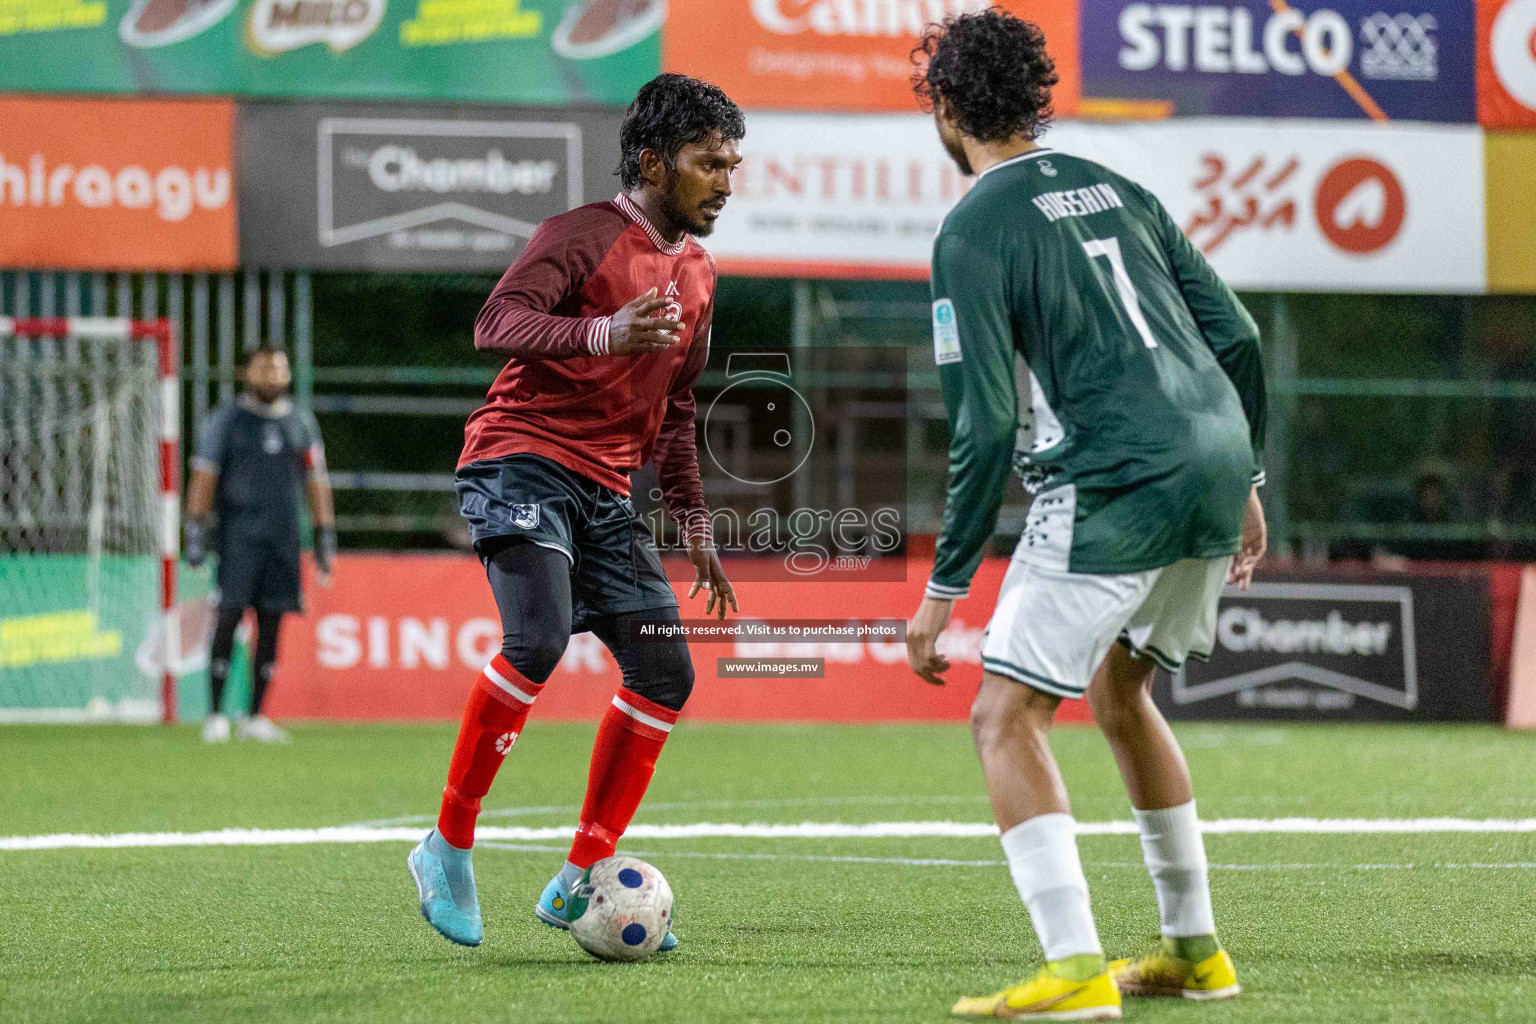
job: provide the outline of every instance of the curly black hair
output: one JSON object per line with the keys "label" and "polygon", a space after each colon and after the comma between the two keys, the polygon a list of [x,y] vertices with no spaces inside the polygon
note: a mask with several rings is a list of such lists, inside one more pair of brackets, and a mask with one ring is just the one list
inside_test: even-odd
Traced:
{"label": "curly black hair", "polygon": [[703,143],[717,136],[722,142],[740,140],[745,136],[744,116],[737,106],[718,86],[684,75],[665,72],[642,87],[626,112],[620,131],[621,162],[617,172],[626,191],[641,183],[640,156],[644,149],[653,149],[671,168],[682,146],[691,143]]}
{"label": "curly black hair", "polygon": [[1053,59],[1047,54],[1044,35],[1038,26],[995,7],[985,11],[957,16],[926,26],[918,46],[912,52],[914,90],[926,111],[941,101],[961,132],[980,142],[998,143],[1020,135],[1032,140],[1044,132],[1052,119],[1051,88],[1059,81]]}

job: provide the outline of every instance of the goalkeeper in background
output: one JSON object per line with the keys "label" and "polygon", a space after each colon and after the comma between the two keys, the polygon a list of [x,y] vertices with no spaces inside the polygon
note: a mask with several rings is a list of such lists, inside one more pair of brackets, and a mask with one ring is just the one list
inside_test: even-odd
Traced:
{"label": "goalkeeper in background", "polygon": [[298,500],[301,489],[307,494],[315,532],[314,552],[320,585],[329,585],[336,544],[332,498],[318,425],[310,412],[295,409],[286,394],[292,378],[287,355],[279,349],[263,345],[249,353],[243,377],[246,387],[239,399],[222,404],[201,424],[188,493],[185,554],[194,568],[204,561],[209,545],[210,519],[217,523],[219,605],[210,658],[211,703],[201,736],[207,742],[226,742],[231,736],[231,723],[222,706],[235,632],[247,609],[255,609],[257,626],[250,716],[239,717],[237,736],[267,742],[287,742],[289,736],[262,713],[276,658],[282,615],[301,610]]}

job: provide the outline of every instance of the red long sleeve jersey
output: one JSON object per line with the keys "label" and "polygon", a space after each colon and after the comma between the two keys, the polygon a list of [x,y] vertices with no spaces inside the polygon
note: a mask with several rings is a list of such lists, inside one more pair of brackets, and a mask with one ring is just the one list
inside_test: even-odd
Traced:
{"label": "red long sleeve jersey", "polygon": [[[631,200],[621,194],[615,200],[587,205],[545,221],[493,291],[475,322],[475,348],[511,356],[489,391],[486,403],[468,418],[459,466],[521,452],[544,456],[625,496],[631,492],[628,475],[654,456],[665,503],[688,537],[708,532],[708,514],[698,470],[693,387],[707,360],[717,272],[711,256],[688,235],[675,245],[666,241]],[[680,320],[679,342],[665,351],[624,358],[608,354],[609,320],[623,305],[653,288],[673,304],[661,313]]]}

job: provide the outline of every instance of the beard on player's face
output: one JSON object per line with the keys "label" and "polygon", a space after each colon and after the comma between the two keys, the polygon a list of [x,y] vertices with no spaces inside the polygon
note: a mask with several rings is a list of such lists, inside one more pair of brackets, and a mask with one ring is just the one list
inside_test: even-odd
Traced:
{"label": "beard on player's face", "polygon": [[956,164],[962,175],[971,176],[975,173],[963,146],[961,134],[954,124],[944,117],[942,105],[936,103],[934,113],[939,136],[942,144],[947,153]]}
{"label": "beard on player's face", "polygon": [[714,201],[706,188],[704,197],[687,194],[692,190],[685,188],[684,175],[675,168],[669,168],[660,193],[659,202],[663,215],[675,226],[697,237],[705,237],[712,233],[714,225],[713,221],[704,217],[702,211],[703,203]]}

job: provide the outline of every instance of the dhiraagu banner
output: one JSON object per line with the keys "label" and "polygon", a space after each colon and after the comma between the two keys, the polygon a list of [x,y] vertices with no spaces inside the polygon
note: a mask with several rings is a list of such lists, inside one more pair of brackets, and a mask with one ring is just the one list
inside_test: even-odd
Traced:
{"label": "dhiraagu banner", "polygon": [[547,104],[628,104],[640,86],[660,71],[659,31],[666,15],[666,0],[0,0],[0,91],[211,94],[248,96],[419,99]]}

